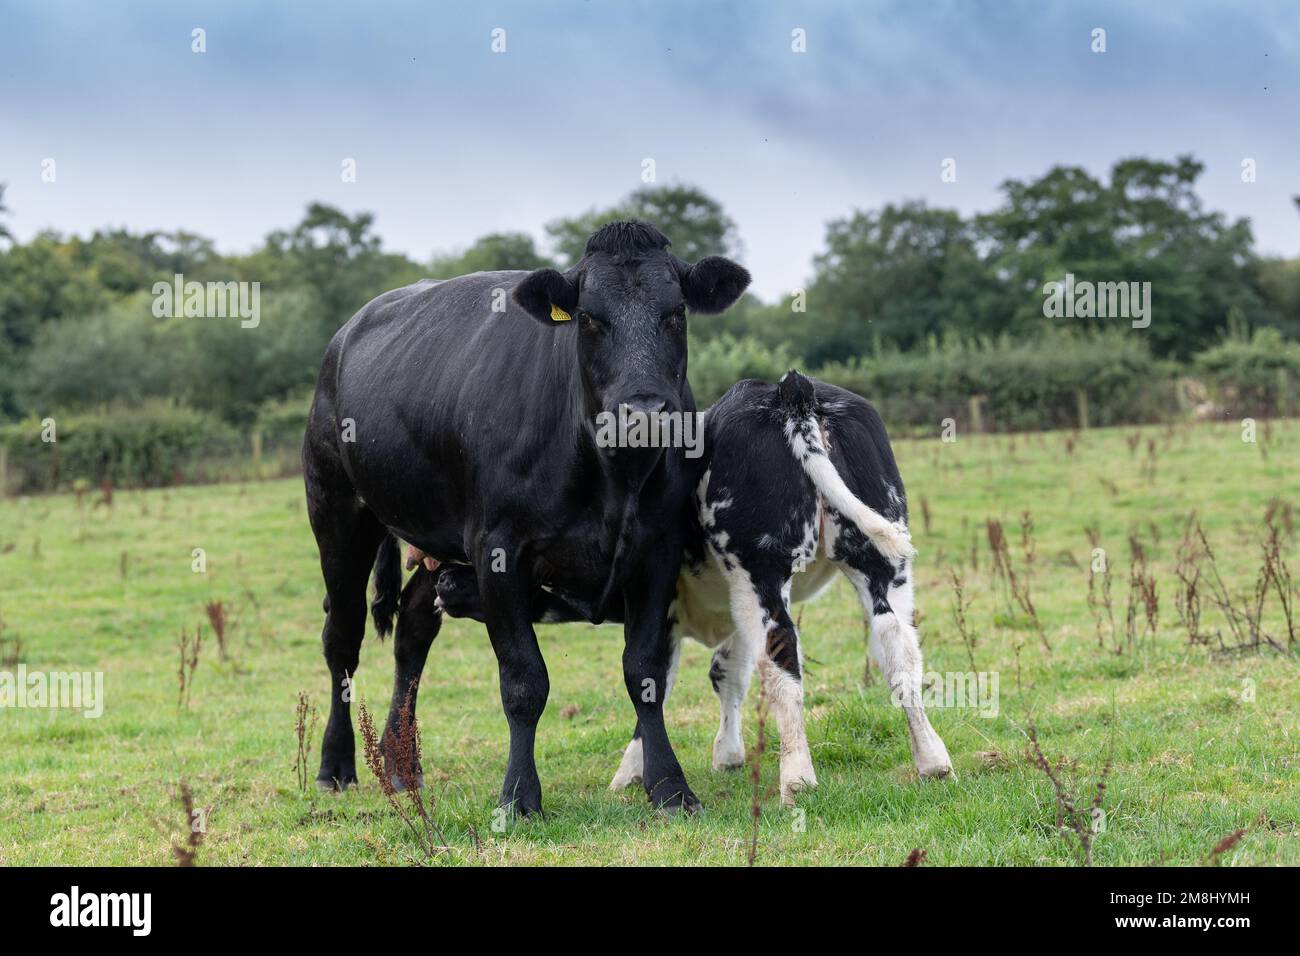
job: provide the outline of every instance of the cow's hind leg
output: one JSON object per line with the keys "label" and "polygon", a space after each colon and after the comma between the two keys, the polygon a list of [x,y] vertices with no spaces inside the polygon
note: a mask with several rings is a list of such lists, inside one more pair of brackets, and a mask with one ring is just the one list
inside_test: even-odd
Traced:
{"label": "cow's hind leg", "polygon": [[910,560],[895,567],[872,550],[863,549],[862,553],[852,553],[845,558],[846,570],[870,619],[869,651],[881,669],[894,702],[903,709],[908,724],[914,764],[922,777],[942,777],[951,773],[952,765],[945,745],[930,723],[923,706],[922,696],[923,662],[917,634],[913,622],[914,599]]}
{"label": "cow's hind leg", "polygon": [[817,785],[804,727],[802,672],[802,656],[797,629],[788,611],[789,571],[759,570],[748,573],[738,568],[728,574],[733,622],[738,632],[737,641],[746,644],[752,659],[757,658],[764,697],[770,711],[776,718],[781,740],[780,769],[781,802],[790,805],[800,789]]}
{"label": "cow's hind leg", "polygon": [[356,497],[350,487],[325,484],[310,470],[307,477],[309,516],[317,540],[326,591],[326,620],[321,639],[331,681],[330,711],[322,741],[322,756],[316,784],[322,789],[344,789],[356,782],[355,743],[350,711],[354,679],[365,629],[367,580],[386,529]]}
{"label": "cow's hind leg", "polygon": [[442,621],[442,611],[437,605],[438,592],[436,586],[438,574],[420,565],[412,575],[402,592],[394,642],[395,662],[395,679],[382,749],[385,761],[385,772],[390,775],[394,787],[399,791],[405,788],[402,770],[404,764],[417,786],[423,786],[423,771],[413,754],[398,754],[396,747],[414,748],[413,726],[415,719],[419,684],[429,649],[439,632]]}

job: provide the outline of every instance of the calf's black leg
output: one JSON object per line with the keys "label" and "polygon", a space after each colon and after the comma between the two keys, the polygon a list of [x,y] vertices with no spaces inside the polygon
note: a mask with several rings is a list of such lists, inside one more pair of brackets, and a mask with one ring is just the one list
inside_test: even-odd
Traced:
{"label": "calf's black leg", "polygon": [[[389,774],[396,789],[401,790],[405,785],[394,766],[395,748],[399,746],[403,735],[404,711],[409,715],[408,720],[415,720],[419,683],[431,645],[439,633],[442,621],[442,611],[436,606],[438,574],[419,566],[413,574],[402,591],[394,641],[395,663],[395,677],[382,750],[385,757],[385,772]],[[422,769],[417,762],[415,766],[418,786],[423,786]],[[406,746],[413,746],[413,740],[408,735]]]}

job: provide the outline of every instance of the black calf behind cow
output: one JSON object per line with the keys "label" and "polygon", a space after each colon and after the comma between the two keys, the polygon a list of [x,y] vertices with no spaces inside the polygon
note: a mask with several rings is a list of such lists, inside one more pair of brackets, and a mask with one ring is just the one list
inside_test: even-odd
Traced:
{"label": "black calf behind cow", "polygon": [[[728,259],[708,256],[691,266],[670,253],[667,238],[646,223],[612,223],[589,238],[584,257],[568,271],[482,273],[394,290],[372,301],[338,331],[325,354],[302,451],[309,517],[318,544],[327,594],[323,645],[333,687],[317,784],[343,788],[357,779],[349,701],[365,624],[367,578],[374,564],[381,593],[376,621],[392,620],[400,572],[395,534],[436,559],[472,565],[498,665],[502,700],[510,730],[510,752],[500,800],[526,813],[541,809],[541,791],[534,761],[534,731],[548,695],[548,677],[532,625],[534,595],[539,587],[557,588],[590,606],[593,619],[618,616],[625,622],[624,676],[643,743],[644,786],[655,806],[697,806],[670,745],[662,715],[663,694],[645,690],[665,687],[672,655],[667,623],[683,551],[686,506],[697,474],[681,448],[601,448],[595,440],[595,416],[626,405],[638,413],[695,412],[686,375],[686,312],[722,312],[744,292],[750,275]],[[391,729],[405,695],[416,686],[436,626],[399,628]]]}

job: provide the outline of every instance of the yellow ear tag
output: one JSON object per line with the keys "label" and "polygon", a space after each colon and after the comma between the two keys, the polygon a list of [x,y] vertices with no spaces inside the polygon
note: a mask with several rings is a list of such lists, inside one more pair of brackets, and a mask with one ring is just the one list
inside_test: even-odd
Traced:
{"label": "yellow ear tag", "polygon": [[569,313],[560,308],[558,305],[552,304],[551,313],[551,320],[555,322],[564,322],[571,321],[572,317]]}

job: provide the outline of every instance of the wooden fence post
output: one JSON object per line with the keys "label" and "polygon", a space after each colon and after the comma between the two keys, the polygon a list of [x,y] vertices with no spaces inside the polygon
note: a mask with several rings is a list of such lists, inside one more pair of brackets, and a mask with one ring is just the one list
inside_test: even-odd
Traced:
{"label": "wooden fence post", "polygon": [[1078,421],[1078,426],[1080,430],[1086,430],[1089,426],[1089,417],[1088,400],[1086,391],[1082,389],[1076,389],[1076,401]]}
{"label": "wooden fence post", "polygon": [[984,396],[978,395],[969,396],[968,405],[968,411],[970,422],[970,428],[973,433],[983,433],[983,428],[981,404],[983,400]]}

